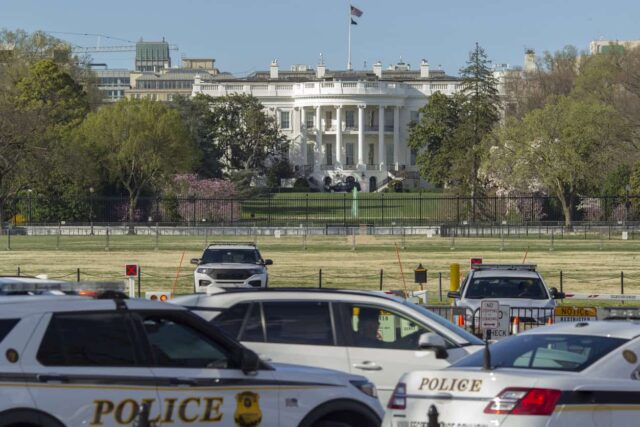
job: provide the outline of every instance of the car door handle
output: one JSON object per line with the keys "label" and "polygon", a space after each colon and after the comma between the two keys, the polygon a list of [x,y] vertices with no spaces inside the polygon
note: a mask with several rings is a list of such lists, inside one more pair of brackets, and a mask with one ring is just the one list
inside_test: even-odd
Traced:
{"label": "car door handle", "polygon": [[69,378],[67,376],[55,374],[37,374],[37,379],[39,382],[46,383],[50,382],[67,383],[69,382]]}
{"label": "car door handle", "polygon": [[372,371],[377,371],[382,370],[382,366],[379,365],[374,362],[370,361],[364,361],[360,364],[356,363],[357,364],[353,364],[353,367],[357,369]]}
{"label": "car door handle", "polygon": [[172,385],[183,386],[194,386],[198,385],[198,381],[194,379],[190,378],[186,378],[180,377],[178,378],[171,378],[170,382]]}

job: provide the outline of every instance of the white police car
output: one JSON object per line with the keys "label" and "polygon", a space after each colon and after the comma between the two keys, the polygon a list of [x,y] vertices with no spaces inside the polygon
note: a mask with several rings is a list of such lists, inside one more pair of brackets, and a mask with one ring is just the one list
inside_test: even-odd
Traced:
{"label": "white police car", "polygon": [[640,410],[640,323],[615,321],[561,324],[533,329],[490,345],[489,358],[481,351],[459,361],[451,367],[443,370],[424,370],[407,373],[400,380],[389,403],[383,427],[430,427],[434,426],[487,427],[491,426],[536,427],[540,426],[583,427],[626,426],[638,425]]}
{"label": "white police car", "polygon": [[265,358],[278,362],[296,363],[366,375],[376,385],[381,402],[386,402],[401,374],[410,370],[443,367],[481,348],[482,341],[443,318],[423,307],[385,294],[364,291],[298,288],[273,288],[269,289],[227,289],[211,295],[197,294],[174,298],[171,302],[184,305],[222,329]]}
{"label": "white police car", "polygon": [[142,300],[92,299],[79,296],[35,296],[0,297],[0,427],[153,426],[177,425],[247,427],[270,426],[314,427],[341,426],[379,426],[383,412],[372,385],[363,377],[331,371],[287,365],[271,365],[260,361],[255,353],[245,348],[194,314],[179,306]]}
{"label": "white police car", "polygon": [[266,287],[268,283],[268,273],[267,266],[273,263],[270,259],[263,259],[259,251],[254,243],[218,243],[210,244],[204,251],[201,258],[192,258],[191,263],[197,266],[194,272],[194,292],[205,292],[208,287],[215,288],[252,287]]}
{"label": "white police car", "polygon": [[505,305],[512,308],[512,316],[518,316],[520,321],[524,323],[544,324],[548,318],[553,316],[553,312],[556,305],[556,299],[564,298],[564,294],[558,292],[556,288],[548,288],[543,279],[533,264],[476,264],[469,273],[458,291],[448,293],[449,297],[454,299],[453,305],[467,310],[467,321],[474,319],[477,325],[481,303],[484,299],[499,301],[500,305]]}

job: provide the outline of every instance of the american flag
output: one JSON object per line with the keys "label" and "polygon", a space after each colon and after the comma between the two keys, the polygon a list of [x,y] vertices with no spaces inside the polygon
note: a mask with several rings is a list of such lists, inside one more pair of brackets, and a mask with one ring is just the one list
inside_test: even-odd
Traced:
{"label": "american flag", "polygon": [[352,16],[361,17],[363,13],[361,10],[351,5],[350,7],[351,9],[351,14]]}

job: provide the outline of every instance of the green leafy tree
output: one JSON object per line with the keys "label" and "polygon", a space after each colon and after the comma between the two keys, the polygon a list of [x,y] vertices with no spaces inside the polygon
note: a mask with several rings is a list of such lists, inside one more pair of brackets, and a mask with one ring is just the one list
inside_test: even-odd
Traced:
{"label": "green leafy tree", "polygon": [[197,150],[184,125],[178,112],[164,104],[147,100],[122,100],[112,105],[106,106],[94,113],[89,114],[76,133],[76,142],[78,147],[82,147],[87,156],[91,157],[109,179],[119,184],[128,194],[128,220],[132,234],[137,202],[144,189],[158,189],[175,173],[189,171],[197,160]]}
{"label": "green leafy tree", "polygon": [[597,189],[615,163],[619,153],[628,150],[628,127],[614,108],[594,99],[577,99],[573,97],[557,97],[549,100],[544,108],[531,111],[521,120],[511,120],[502,128],[497,131],[495,143],[489,152],[485,166],[488,175],[492,175],[498,180],[522,187],[538,185],[555,195],[560,201],[567,228],[572,228],[573,218],[578,196]]}

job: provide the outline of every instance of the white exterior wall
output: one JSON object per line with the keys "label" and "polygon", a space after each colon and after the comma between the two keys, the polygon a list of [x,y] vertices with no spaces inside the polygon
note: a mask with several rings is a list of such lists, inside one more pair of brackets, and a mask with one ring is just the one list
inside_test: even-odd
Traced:
{"label": "white exterior wall", "polygon": [[[384,81],[320,81],[300,83],[280,82],[249,82],[245,81],[205,83],[196,77],[193,88],[193,95],[200,93],[214,97],[225,96],[233,93],[253,95],[259,99],[269,114],[275,114],[280,125],[280,111],[289,111],[290,127],[281,131],[291,140],[290,159],[307,177],[312,177],[320,186],[328,175],[333,183],[353,175],[360,183],[362,190],[369,191],[369,178],[374,176],[379,186],[396,171],[416,171],[416,167],[410,165],[410,150],[407,145],[411,112],[418,110],[425,105],[432,94],[438,91],[451,96],[458,90],[459,81],[415,81],[403,83]],[[392,164],[387,164],[387,158],[380,159],[380,140],[378,115],[380,107],[385,109],[384,116],[390,126],[396,113],[399,118],[397,147],[394,151],[394,127],[384,127],[384,155],[393,150],[395,154]],[[363,148],[362,163],[358,165],[359,107],[365,105],[364,111]],[[320,125],[315,121],[313,129],[305,129],[303,111],[316,119],[318,107],[320,107]],[[307,143],[314,144],[314,164],[307,164]],[[346,129],[347,113],[353,111],[354,129]],[[326,148],[329,143],[332,149],[332,165],[326,165]],[[347,163],[347,147],[353,144],[353,164]],[[338,131],[342,135],[340,157],[336,154]],[[341,127],[337,126],[338,107],[341,107]],[[374,163],[370,163],[369,151],[373,143]],[[373,110],[375,116],[374,127],[370,126],[370,115]],[[331,123],[326,122],[327,112],[331,112]]]}

